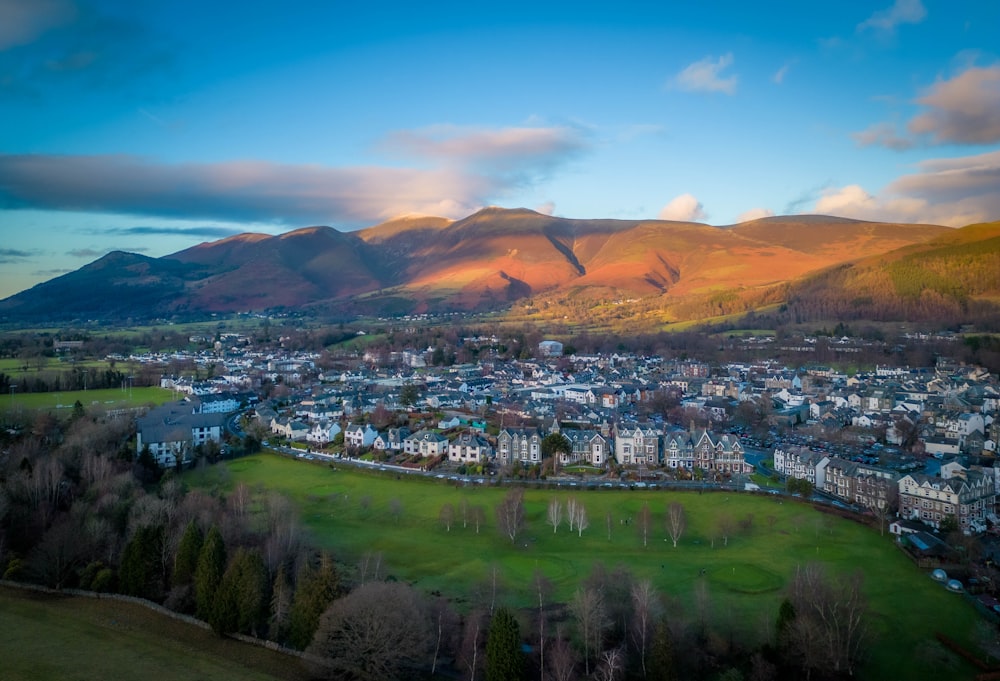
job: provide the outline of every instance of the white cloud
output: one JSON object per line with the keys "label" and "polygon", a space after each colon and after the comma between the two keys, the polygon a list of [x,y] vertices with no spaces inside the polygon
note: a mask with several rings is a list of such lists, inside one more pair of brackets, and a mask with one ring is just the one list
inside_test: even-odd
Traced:
{"label": "white cloud", "polygon": [[722,72],[735,62],[731,52],[716,58],[710,56],[686,66],[675,78],[674,82],[680,89],[688,91],[709,92],[719,92],[730,95],[735,94],[738,79],[736,75],[723,76]]}
{"label": "white cloud", "polygon": [[915,141],[908,137],[899,135],[895,125],[883,122],[874,125],[863,131],[851,134],[860,147],[880,146],[899,151],[909,149],[915,146]]}
{"label": "white cloud", "polygon": [[776,84],[782,84],[790,69],[794,65],[797,60],[796,59],[792,59],[781,66],[772,76],[772,81]]}
{"label": "white cloud", "polygon": [[917,102],[927,107],[928,111],[912,119],[909,124],[910,131],[918,135],[929,135],[935,143],[987,144],[1000,141],[1000,64],[988,68],[971,67],[949,80],[940,81],[931,86]]}
{"label": "white cloud", "polygon": [[768,209],[759,207],[757,208],[753,208],[744,212],[737,216],[736,221],[737,223],[746,222],[763,218],[774,216],[774,212]]}
{"label": "white cloud", "polygon": [[893,222],[915,222],[956,226],[1000,219],[1000,194],[995,189],[1000,186],[1000,151],[972,156],[929,160],[918,164],[918,172],[900,177],[888,185],[880,195],[872,195],[857,184],[826,190],[816,204],[813,212],[860,219]]}
{"label": "white cloud", "polygon": [[547,201],[537,206],[535,209],[536,212],[546,215],[553,215],[555,210],[555,203],[551,201]]}
{"label": "white cloud", "polygon": [[932,145],[955,144],[989,144],[1000,142],[1000,63],[989,67],[970,67],[950,79],[940,80],[925,90],[915,103],[924,107],[923,111],[911,119],[906,126],[908,134],[900,134],[894,124],[885,122],[877,123],[862,131],[851,134],[859,146],[880,146],[896,150],[905,150],[921,144]]}
{"label": "white cloud", "polygon": [[894,4],[890,7],[876,12],[856,27],[858,31],[872,30],[888,32],[892,32],[901,24],[916,24],[922,22],[926,16],[927,12],[920,0],[895,0]]}
{"label": "white cloud", "polygon": [[44,33],[73,19],[76,14],[74,6],[66,0],[0,0],[0,51],[33,42]]}
{"label": "white cloud", "polygon": [[703,206],[696,197],[689,193],[685,193],[674,198],[659,211],[658,218],[662,220],[666,220],[688,222],[703,222],[707,220],[708,216],[704,211]]}

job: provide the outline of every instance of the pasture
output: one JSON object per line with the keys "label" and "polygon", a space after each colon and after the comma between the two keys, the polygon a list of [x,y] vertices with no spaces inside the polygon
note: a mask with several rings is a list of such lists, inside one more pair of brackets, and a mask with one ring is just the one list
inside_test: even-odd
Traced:
{"label": "pasture", "polygon": [[219,637],[210,631],[174,620],[134,604],[105,599],[51,596],[16,589],[0,588],[0,656],[0,675],[6,681],[49,681],[53,679],[71,679],[75,681],[104,681],[108,679],[155,679],[159,681],[186,681],[192,679],[212,679],[216,681],[293,681],[309,678],[296,658]]}
{"label": "pasture", "polygon": [[137,387],[129,389],[113,388],[109,389],[68,391],[23,394],[19,393],[0,395],[0,409],[13,409],[71,411],[78,400],[85,409],[98,406],[110,409],[117,409],[142,406],[151,403],[158,405],[176,398],[172,391],[156,387]]}
{"label": "pasture", "polygon": [[[395,475],[293,460],[266,453],[185,475],[190,485],[225,492],[241,481],[257,491],[275,490],[295,501],[313,543],[331,551],[341,562],[353,566],[367,553],[381,553],[391,575],[467,605],[495,565],[500,570],[506,602],[521,607],[531,604],[530,582],[537,569],[553,583],[555,600],[566,601],[599,561],[610,571],[623,564],[638,578],[649,578],[677,609],[691,614],[697,607],[696,593],[706,594],[717,627],[757,643],[772,630],[785,585],[798,566],[820,561],[833,575],[862,570],[870,606],[872,655],[863,675],[867,678],[925,678],[932,668],[937,678],[948,678],[952,671],[968,672],[934,642],[935,631],[945,633],[974,650],[977,615],[961,595],[947,593],[892,545],[892,540],[865,526],[818,512],[810,506],[767,495],[649,490],[525,489],[527,527],[514,543],[499,534],[493,512],[508,489],[479,485],[456,486],[432,477],[397,480]],[[554,497],[564,504],[571,496],[586,507],[589,525],[582,534],[570,533],[564,520],[555,532],[547,522],[547,506]],[[666,508],[674,500],[685,506],[687,528],[674,548],[666,530]],[[638,518],[644,503],[653,511],[647,546],[643,545]],[[439,518],[445,503],[456,510],[450,532]],[[478,534],[471,519],[479,506],[485,519]]]}

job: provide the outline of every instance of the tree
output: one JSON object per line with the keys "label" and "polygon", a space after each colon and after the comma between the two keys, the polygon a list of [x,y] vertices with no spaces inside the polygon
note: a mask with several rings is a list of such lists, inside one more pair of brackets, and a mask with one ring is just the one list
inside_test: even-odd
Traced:
{"label": "tree", "polygon": [[561,453],[567,455],[572,453],[572,445],[567,437],[559,433],[554,432],[544,437],[541,442],[541,453],[544,458],[556,456]]}
{"label": "tree", "polygon": [[334,602],[323,613],[308,653],[325,658],[327,678],[334,679],[350,678],[375,681],[413,676],[413,670],[426,666],[432,642],[430,634],[432,627],[426,603],[414,588],[401,582],[369,582]]}
{"label": "tree", "polygon": [[163,526],[140,526],[127,544],[121,560],[119,575],[121,593],[132,596],[154,600],[158,599],[162,593],[163,575],[161,556],[163,537]]}
{"label": "tree", "polygon": [[589,527],[589,520],[585,505],[581,503],[576,506],[575,513],[575,519],[579,537],[582,537],[582,532]]}
{"label": "tree", "polygon": [[666,617],[662,615],[655,623],[650,654],[649,673],[647,677],[656,681],[674,681],[677,677],[674,672],[675,659],[673,635]]}
{"label": "tree", "polygon": [[724,542],[724,546],[728,546],[728,538],[733,533],[735,526],[735,522],[732,517],[732,516],[727,513],[723,513],[718,518],[717,524],[719,533],[722,537]]}
{"label": "tree", "polygon": [[407,383],[401,387],[399,399],[401,404],[406,407],[410,407],[414,406],[419,398],[420,391],[417,385],[411,383]]}
{"label": "tree", "polygon": [[595,678],[598,681],[616,681],[624,671],[626,658],[624,647],[619,646],[602,652],[599,658],[599,662],[595,672]]}
{"label": "tree", "polygon": [[245,634],[258,635],[262,630],[269,602],[267,569],[258,550],[239,547],[225,573],[216,595],[212,613],[209,622],[217,634],[236,632]]}
{"label": "tree", "polygon": [[453,504],[449,502],[442,505],[439,514],[439,522],[443,525],[447,532],[450,532],[451,525],[454,521],[454,517],[455,513]]}
{"label": "tree", "polygon": [[642,539],[644,548],[648,546],[648,539],[652,523],[651,511],[648,503],[644,503],[637,517],[637,527]]}
{"label": "tree", "polygon": [[506,607],[501,607],[495,613],[490,623],[486,646],[486,681],[519,681],[523,678],[524,668],[524,659],[520,647],[520,634],[518,622],[512,613]]}
{"label": "tree", "polygon": [[523,529],[525,523],[524,494],[523,490],[519,488],[512,488],[507,493],[502,501],[496,508],[496,514],[498,529],[502,535],[510,539],[511,543],[515,543],[518,536]]}
{"label": "tree", "polygon": [[866,634],[867,604],[862,592],[863,575],[860,571],[831,580],[821,565],[810,563],[796,571],[789,586],[788,599],[792,607],[791,613],[783,611],[781,619],[785,621],[787,647],[799,655],[799,664],[807,674],[816,671],[831,672],[835,675],[853,675],[861,661]]}
{"label": "tree", "polygon": [[632,583],[631,596],[633,615],[633,622],[630,630],[633,642],[639,657],[639,661],[643,678],[647,676],[647,660],[649,656],[649,651],[656,624],[660,617],[662,608],[661,608],[658,595],[651,581],[647,579]]}
{"label": "tree", "polygon": [[533,586],[537,596],[538,608],[539,652],[539,667],[544,678],[545,660],[545,627],[546,619],[544,607],[547,598],[551,592],[552,588],[552,584],[540,570],[536,569],[534,575]]}
{"label": "tree", "polygon": [[558,498],[552,498],[549,503],[547,515],[548,523],[553,526],[554,534],[561,523],[562,515],[562,506]]}
{"label": "tree", "polygon": [[570,532],[574,530],[577,514],[577,509],[579,502],[574,497],[570,497],[566,503],[566,514]]}
{"label": "tree", "polygon": [[392,498],[389,503],[389,509],[390,513],[393,517],[395,523],[398,524],[403,514],[403,505],[401,500],[397,498]]}
{"label": "tree", "polygon": [[195,593],[196,613],[199,618],[206,621],[212,616],[215,596],[224,575],[226,564],[226,549],[222,535],[217,526],[213,525],[207,534],[199,555],[195,573]]}
{"label": "tree", "polygon": [[564,637],[558,634],[550,649],[549,662],[548,669],[554,681],[573,681],[576,677],[574,672],[577,661],[577,654],[570,642]]}
{"label": "tree", "polygon": [[172,585],[176,587],[185,586],[191,584],[194,578],[199,556],[204,539],[204,534],[196,521],[192,520],[187,525],[176,552],[174,560],[174,568],[172,576]]}
{"label": "tree", "polygon": [[669,504],[667,516],[667,526],[668,532],[673,542],[675,548],[686,527],[686,519],[684,506],[679,502],[674,501]]}
{"label": "tree", "polygon": [[599,589],[590,586],[577,589],[570,604],[570,609],[577,623],[581,640],[584,646],[585,675],[590,675],[590,660],[591,652],[600,649],[604,630],[607,623],[607,610],[603,595]]}
{"label": "tree", "polygon": [[336,596],[339,588],[339,579],[332,560],[327,554],[321,554],[318,567],[314,568],[308,560],[302,562],[296,581],[296,587],[289,615],[289,644],[298,649],[304,649],[313,638],[321,616]]}

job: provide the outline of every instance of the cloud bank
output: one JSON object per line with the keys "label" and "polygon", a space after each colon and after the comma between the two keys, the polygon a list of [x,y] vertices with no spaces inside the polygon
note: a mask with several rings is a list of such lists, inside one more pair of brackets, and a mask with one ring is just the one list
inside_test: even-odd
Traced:
{"label": "cloud bank", "polygon": [[[254,160],[207,163],[166,164],[139,157],[122,155],[65,156],[51,155],[0,155],[0,208],[27,208],[117,213],[175,218],[362,226],[407,212],[461,218],[515,189],[545,179],[562,164],[588,147],[580,134],[566,128],[509,128],[497,131],[443,128],[394,133],[386,142],[387,147],[432,163],[430,168],[342,167],[281,164]],[[208,226],[199,235],[213,237],[229,235]],[[161,228],[139,228],[163,233]]]}
{"label": "cloud bank", "polygon": [[857,185],[826,189],[815,205],[814,212],[860,219],[893,222],[918,222],[958,227],[973,223],[1000,219],[1000,194],[995,189],[1000,186],[1000,150],[972,156],[928,160],[917,164],[918,172],[898,178],[887,186],[880,195],[874,195]]}
{"label": "cloud bank", "polygon": [[921,22],[926,18],[927,12],[920,0],[896,0],[891,7],[876,12],[857,26],[857,31],[862,32],[868,30],[887,32],[893,32],[900,24],[916,24]]}

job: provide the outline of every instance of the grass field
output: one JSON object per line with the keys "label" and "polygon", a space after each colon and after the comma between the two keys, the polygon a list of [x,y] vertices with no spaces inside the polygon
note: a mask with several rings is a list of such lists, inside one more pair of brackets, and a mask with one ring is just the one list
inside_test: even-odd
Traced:
{"label": "grass field", "polygon": [[86,408],[96,405],[100,405],[109,408],[121,408],[139,406],[151,403],[159,405],[174,399],[175,395],[172,391],[156,387],[138,387],[130,390],[112,389],[19,394],[0,395],[0,411],[15,408],[34,410],[42,409],[55,410],[71,410],[77,400]]}
{"label": "grass field", "polygon": [[[872,654],[863,678],[952,678],[951,673],[971,671],[940,652],[933,633],[944,632],[973,649],[977,614],[962,597],[945,591],[892,546],[891,540],[860,524],[824,515],[809,506],[769,497],[740,494],[620,490],[526,490],[527,528],[515,546],[495,530],[494,509],[507,490],[480,486],[453,487],[432,478],[397,480],[391,475],[305,463],[265,453],[186,475],[191,485],[224,491],[241,481],[254,488],[279,490],[296,501],[314,542],[332,551],[343,563],[354,564],[365,552],[382,552],[391,575],[460,600],[486,579],[492,565],[500,565],[509,603],[523,607],[531,602],[528,585],[536,568],[554,583],[556,599],[566,601],[598,560],[610,570],[623,563],[639,578],[649,578],[681,608],[691,613],[696,587],[703,582],[718,618],[737,635],[755,641],[773,625],[785,585],[797,567],[818,560],[834,574],[863,569],[872,617]],[[555,496],[564,501],[572,495],[585,504],[591,524],[581,537],[563,525],[555,532],[545,521],[547,504]],[[672,500],[684,504],[689,523],[676,549],[666,539],[665,508]],[[486,521],[479,535],[472,524],[464,528],[459,510],[462,501],[484,508]],[[737,521],[753,515],[751,529],[734,531],[726,546],[717,531],[720,516]],[[644,549],[635,521],[644,502],[654,511],[649,546]],[[457,520],[448,533],[437,519],[444,503],[454,504]],[[392,511],[393,505],[404,509],[397,523]],[[611,516],[609,539],[606,517]]]}
{"label": "grass field", "polygon": [[51,681],[57,679],[77,681],[105,681],[109,679],[145,681],[297,681],[308,677],[296,658],[215,636],[212,632],[177,621],[135,605],[109,600],[51,596],[0,587],[0,677],[6,681]]}

